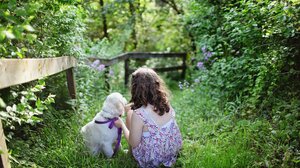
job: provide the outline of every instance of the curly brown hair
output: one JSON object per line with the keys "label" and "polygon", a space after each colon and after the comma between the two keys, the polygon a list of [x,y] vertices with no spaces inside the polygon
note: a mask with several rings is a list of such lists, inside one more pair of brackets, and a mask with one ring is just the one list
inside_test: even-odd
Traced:
{"label": "curly brown hair", "polygon": [[168,98],[169,94],[169,92],[164,82],[154,70],[149,68],[143,67],[142,68],[138,68],[132,75],[131,86],[131,94],[132,98],[131,98],[130,102],[133,102],[132,109],[134,110],[139,108],[144,105],[146,107],[148,103],[154,106],[154,111],[160,115],[161,116],[170,111],[170,106]]}

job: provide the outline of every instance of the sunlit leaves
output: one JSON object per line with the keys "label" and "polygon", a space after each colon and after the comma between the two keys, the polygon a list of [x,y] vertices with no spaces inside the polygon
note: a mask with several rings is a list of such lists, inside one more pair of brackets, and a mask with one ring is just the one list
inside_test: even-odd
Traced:
{"label": "sunlit leaves", "polygon": [[4,120],[5,120],[5,125],[11,128],[12,129],[14,129],[16,123],[20,125],[26,123],[33,124],[42,120],[39,117],[44,111],[48,109],[48,105],[54,103],[54,95],[50,94],[44,99],[39,98],[37,95],[38,94],[45,88],[45,82],[41,79],[36,85],[20,92],[16,92],[12,90],[11,89],[11,94],[14,98],[16,100],[20,100],[15,102],[10,102],[6,105],[0,97],[0,107],[5,107],[5,110],[0,110],[0,118]]}
{"label": "sunlit leaves", "polygon": [[24,25],[23,28],[28,31],[31,32],[35,31],[33,27],[30,25]]}
{"label": "sunlit leaves", "polygon": [[15,37],[15,36],[12,32],[12,30],[6,30],[2,31],[1,35],[2,34],[8,39],[14,39]]}
{"label": "sunlit leaves", "polygon": [[67,52],[69,53],[64,55],[74,54],[80,50],[77,47],[76,51],[72,47],[75,42],[78,46],[82,45],[78,41],[82,39],[82,32],[84,31],[81,20],[84,15],[84,12],[80,5],[76,6],[72,4],[82,3],[80,0],[64,1],[60,2],[47,0],[37,1],[12,1],[4,0],[0,6],[0,17],[2,21],[0,25],[0,57],[7,57],[24,58],[29,56],[32,57],[51,57],[63,55]]}
{"label": "sunlit leaves", "polygon": [[6,107],[6,105],[2,98],[0,96],[0,108]]}

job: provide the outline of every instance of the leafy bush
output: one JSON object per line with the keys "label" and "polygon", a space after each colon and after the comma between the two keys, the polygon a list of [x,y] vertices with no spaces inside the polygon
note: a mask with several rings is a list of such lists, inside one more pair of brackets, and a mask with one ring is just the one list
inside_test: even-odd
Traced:
{"label": "leafy bush", "polygon": [[[17,124],[19,126],[25,124],[25,123],[33,125],[42,121],[41,115],[42,115],[44,111],[48,110],[48,106],[54,102],[54,95],[50,94],[44,99],[40,98],[40,94],[45,87],[45,83],[44,80],[39,80],[36,85],[27,88],[20,92],[13,89],[10,90],[10,96],[0,95],[1,96],[5,96],[7,105],[2,105],[4,109],[0,111],[0,117],[3,122],[7,126],[12,130],[14,130]],[[9,132],[7,137],[11,138],[13,132]],[[11,100],[19,100],[18,102]]]}
{"label": "leafy bush", "polygon": [[[198,81],[194,84],[209,90],[208,94],[218,102],[218,105],[226,115],[233,117],[233,120],[250,119],[252,120],[264,118],[263,122],[269,123],[269,128],[273,134],[268,134],[269,130],[256,130],[252,134],[258,144],[253,147],[256,153],[263,152],[266,156],[265,161],[261,160],[254,165],[260,166],[275,166],[293,167],[297,165],[299,160],[299,145],[295,132],[299,132],[299,123],[291,121],[300,117],[294,112],[299,110],[299,106],[294,103],[300,99],[299,81],[299,59],[296,58],[299,53],[299,3],[295,1],[241,1],[194,1],[189,5],[190,11],[186,16],[186,24],[196,41],[197,49],[192,62],[193,66],[191,80]],[[264,141],[259,140],[263,137],[259,136],[264,134]],[[258,146],[262,145],[264,149]]]}
{"label": "leafy bush", "polygon": [[83,18],[85,14],[84,10],[80,6],[76,6],[72,3],[63,3],[56,1],[42,0],[44,1],[8,1],[6,0],[1,3],[0,10],[0,16],[2,21],[0,27],[0,43],[1,41],[0,56],[3,57],[23,58],[28,57],[54,57],[64,55],[75,55],[82,51],[81,46],[84,40],[83,36],[84,28]]}
{"label": "leafy bush", "polygon": [[[10,1],[4,0],[0,6],[0,17],[1,21],[0,28],[0,57],[11,58],[44,57],[54,57],[66,55],[73,56],[84,55],[85,40],[83,32],[85,31],[83,19],[85,15],[85,12],[81,6],[77,5],[78,1],[64,1],[66,2],[44,0],[42,1]],[[44,84],[37,85],[36,88],[25,88],[33,84],[28,84],[7,89],[7,91],[1,91],[2,95],[9,97],[9,95],[15,98],[13,99],[7,99],[4,101],[8,104],[6,112],[2,113],[2,116],[8,121],[4,123],[9,127],[13,127],[13,121],[22,122],[33,122],[41,119],[34,117],[38,114],[41,114],[44,109],[45,104],[50,104],[52,97],[46,98],[42,101],[42,96],[51,93],[56,93],[57,88],[53,86],[65,85],[65,76],[50,77],[52,80],[46,80],[48,86],[51,86],[43,90],[43,94],[36,95],[35,92],[40,92]],[[55,99],[61,99],[66,95],[61,94]],[[17,103],[19,98],[21,98],[20,103]],[[66,87],[59,87],[65,89],[66,91]],[[58,100],[57,107],[60,102]]]}

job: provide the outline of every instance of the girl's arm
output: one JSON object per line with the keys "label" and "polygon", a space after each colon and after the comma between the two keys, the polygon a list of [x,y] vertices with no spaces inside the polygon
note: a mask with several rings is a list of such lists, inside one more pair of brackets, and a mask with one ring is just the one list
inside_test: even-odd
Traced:
{"label": "girl's arm", "polygon": [[143,128],[144,124],[141,118],[134,112],[133,111],[131,118],[130,130],[129,139],[129,143],[133,148],[137,146],[138,146],[139,142],[140,143],[143,131]]}
{"label": "girl's arm", "polygon": [[121,127],[124,132],[125,139],[126,139],[130,146],[134,148],[135,147],[140,143],[142,135],[143,129],[143,121],[137,115],[135,112],[133,112],[131,117],[131,121],[130,126],[131,130],[128,129],[125,124],[120,117],[115,123],[117,127]]}
{"label": "girl's arm", "polygon": [[[115,122],[115,123],[117,127],[121,127],[124,133],[125,138],[128,143],[129,143],[129,134],[130,134],[128,129],[125,124],[121,118],[119,118],[119,120]],[[121,126],[116,122],[121,121]]]}

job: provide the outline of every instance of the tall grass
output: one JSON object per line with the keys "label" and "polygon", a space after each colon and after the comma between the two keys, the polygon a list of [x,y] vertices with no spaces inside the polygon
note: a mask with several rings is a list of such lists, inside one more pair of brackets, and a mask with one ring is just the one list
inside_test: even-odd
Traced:
{"label": "tall grass", "polygon": [[[274,146],[270,146],[268,137],[270,125],[267,120],[259,119],[254,121],[246,120],[237,120],[227,112],[222,111],[218,108],[217,101],[210,97],[209,91],[202,89],[193,90],[190,87],[180,91],[175,84],[171,89],[173,94],[171,103],[176,111],[176,117],[182,133],[183,139],[183,147],[176,163],[173,167],[200,168],[259,167],[264,167],[272,162],[271,153]],[[116,156],[110,159],[105,158],[102,154],[94,157],[90,156],[83,143],[83,140],[79,132],[80,128],[93,118],[96,113],[101,109],[102,103],[106,95],[103,93],[93,98],[93,104],[89,110],[87,101],[84,110],[78,108],[75,110],[57,110],[52,108],[45,114],[43,123],[33,129],[25,129],[23,138],[16,138],[9,142],[9,147],[14,158],[13,167],[70,167],[74,168],[89,167],[109,167],[113,168],[124,167],[132,168],[137,167],[136,162],[124,150],[129,148],[123,137],[122,142],[122,148]],[[128,97],[128,92],[122,92],[122,93]],[[82,100],[83,103],[88,100]]]}
{"label": "tall grass", "polygon": [[[79,67],[80,73],[76,75],[77,91],[77,98],[76,102],[68,101],[66,95],[64,100],[61,95],[59,101],[65,101],[70,103],[73,108],[63,109],[60,106],[50,107],[48,111],[43,114],[43,122],[33,127],[31,126],[24,125],[21,132],[23,136],[16,136],[8,144],[12,157],[12,167],[51,167],[55,168],[62,167],[121,167],[136,167],[135,161],[124,152],[121,149],[115,158],[109,159],[105,158],[102,154],[94,157],[89,154],[83,142],[83,138],[80,134],[81,127],[91,120],[101,109],[102,104],[107,94],[105,90],[103,72],[99,72],[92,70],[84,65]],[[122,141],[123,149],[128,148],[124,138]],[[118,90],[124,93],[125,88],[123,88]],[[111,89],[116,91],[117,86]],[[56,102],[59,104],[62,102]]]}
{"label": "tall grass", "polygon": [[213,167],[252,167],[255,160],[258,157],[255,152],[251,150],[252,126],[250,121],[241,121],[238,123],[234,123],[229,117],[222,114],[217,107],[216,101],[210,98],[207,94],[196,92],[192,90],[186,90],[182,91],[178,91],[174,93],[173,104],[177,112],[177,116],[178,124],[180,125],[184,140],[182,152],[177,163],[183,167]]}
{"label": "tall grass", "polygon": [[[55,111],[53,108],[44,118],[44,123],[41,129],[37,131],[29,133],[29,139],[25,140],[17,139],[10,143],[13,154],[19,161],[19,163],[13,163],[13,167],[54,167],[52,168],[65,167],[115,167],[135,167],[135,163],[133,159],[129,157],[126,153],[121,150],[115,158],[107,159],[102,155],[96,156],[94,157],[89,154],[83,143],[83,139],[79,133],[80,128],[87,122],[82,120],[79,114],[75,111]],[[85,117],[88,119],[92,119],[97,111],[91,111],[89,115]],[[128,147],[123,140],[123,149]],[[64,113],[68,113],[69,117],[63,114]]]}

